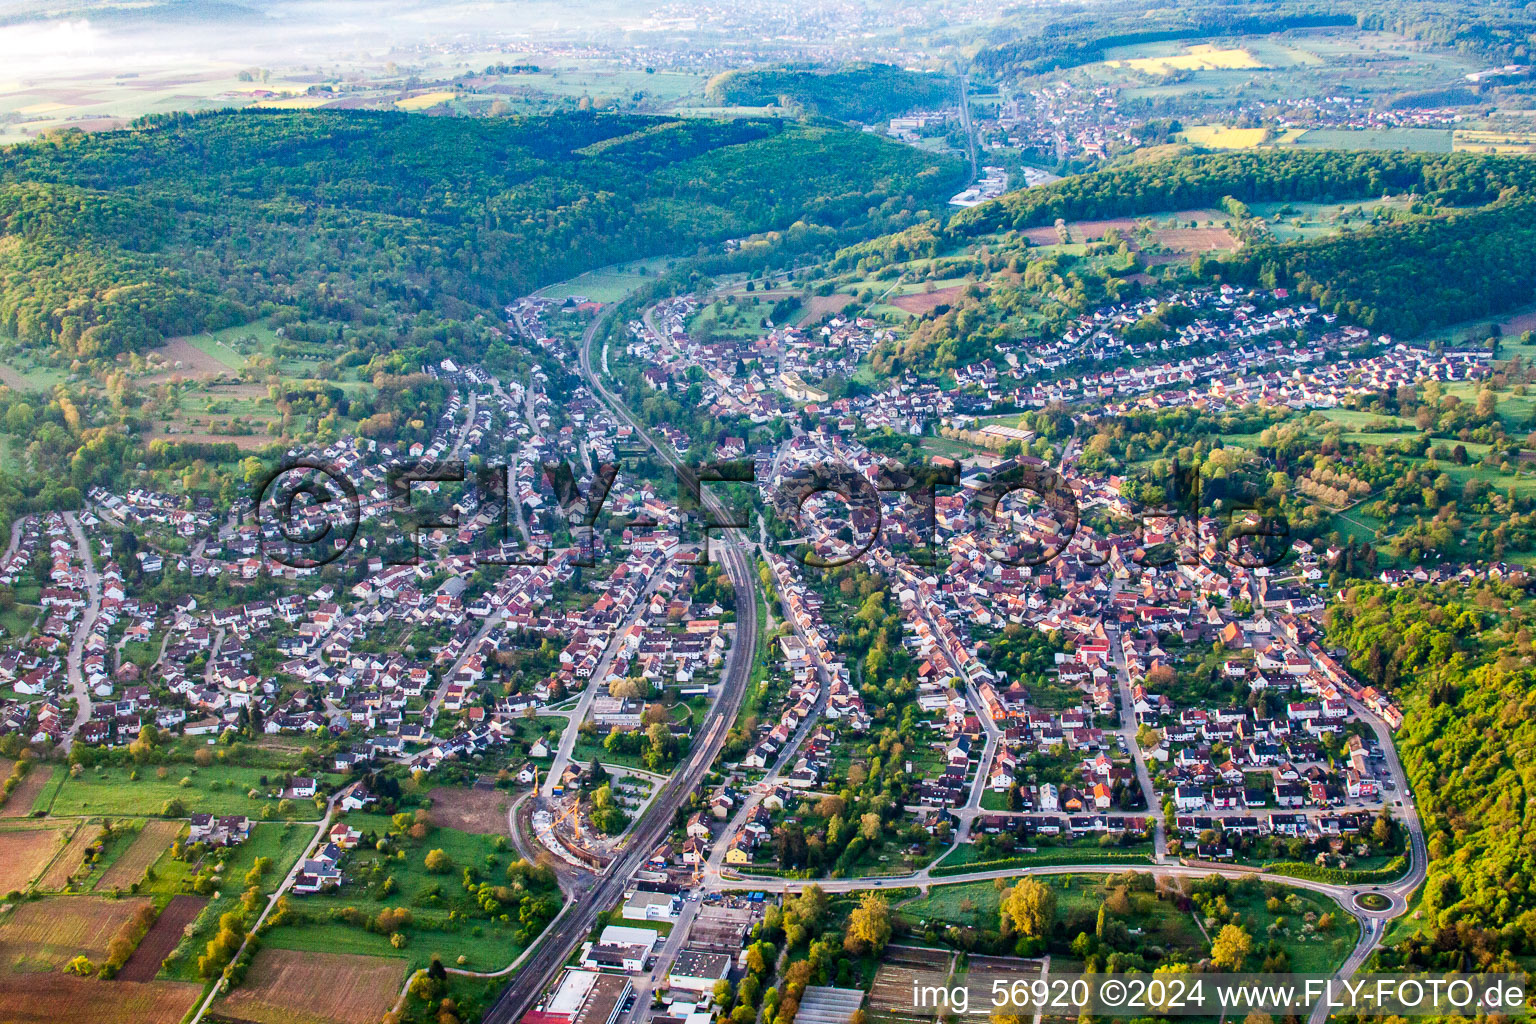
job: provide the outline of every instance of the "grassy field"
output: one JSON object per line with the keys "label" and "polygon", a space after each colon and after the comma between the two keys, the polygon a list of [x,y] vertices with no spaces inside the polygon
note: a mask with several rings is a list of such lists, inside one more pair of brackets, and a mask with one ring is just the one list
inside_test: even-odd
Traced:
{"label": "grassy field", "polygon": [[653,259],[598,269],[546,287],[535,293],[541,297],[563,299],[571,295],[577,295],[590,300],[604,303],[619,301],[636,289],[653,281],[669,262],[665,259]]}
{"label": "grassy field", "polygon": [[[191,891],[210,897],[210,901],[197,918],[190,934],[181,941],[165,962],[161,977],[188,981],[197,980],[196,960],[217,930],[219,917],[238,906],[245,885],[244,879],[259,857],[267,857],[272,865],[259,879],[258,887],[264,895],[275,891],[314,836],[314,828],[304,824],[263,824],[253,825],[251,836],[245,843],[226,851],[221,862],[214,856],[197,865],[173,858],[168,848],[151,867],[151,876],[139,892],[163,897]],[[199,887],[197,880],[200,875],[211,883]]]}
{"label": "grassy field", "polygon": [[148,766],[135,769],[105,765],[87,770],[77,777],[65,774],[48,808],[53,815],[160,815],[169,801],[179,800],[184,808],[177,818],[191,813],[244,814],[258,819],[269,807],[274,817],[296,819],[317,819],[320,814],[311,800],[294,800],[287,814],[278,811],[279,799],[264,795],[252,799],[247,793],[253,789],[263,794],[277,791],[282,773],[220,764],[201,769],[190,764],[169,765],[163,779],[156,768]]}
{"label": "grassy field", "polygon": [[[505,966],[522,950],[513,937],[520,926],[514,911],[507,921],[479,916],[459,917],[469,906],[461,883],[465,869],[472,869],[488,884],[504,884],[506,867],[518,859],[503,837],[470,834],[446,828],[432,828],[423,840],[406,840],[400,857],[361,847],[348,856],[344,869],[350,881],[338,895],[292,896],[293,920],[271,931],[266,945],[285,949],[405,957],[413,967],[425,967],[435,954],[452,967],[464,956],[464,967],[475,970],[494,970]],[[409,940],[404,951],[392,948],[389,937],[329,916],[333,910],[346,907],[371,917],[387,907],[409,907],[415,922],[403,929]],[[391,824],[386,815],[350,814],[344,820],[365,833],[384,834]],[[453,868],[444,874],[428,873],[424,863],[427,852],[440,849],[448,856]],[[384,892],[387,878],[392,880],[389,894]]]}
{"label": "grassy field", "polygon": [[3,636],[18,639],[23,638],[29,633],[41,610],[39,606],[17,603],[0,613],[0,629],[4,630]]}
{"label": "grassy field", "polygon": [[958,873],[970,867],[987,868],[1019,867],[1040,864],[1063,863],[1099,863],[1132,865],[1150,862],[1150,844],[1141,844],[1131,847],[1099,847],[1096,841],[1089,840],[1069,845],[1051,846],[1039,846],[1031,852],[1021,852],[1011,855],[1002,855],[995,859],[985,859],[974,844],[962,844],[954,849],[937,863],[936,869]]}
{"label": "grassy field", "polygon": [[1296,145],[1318,148],[1362,151],[1397,150],[1436,153],[1450,153],[1453,147],[1453,132],[1448,129],[1402,128],[1358,129],[1311,129],[1296,139]]}
{"label": "grassy field", "polygon": [[1214,149],[1244,149],[1256,147],[1266,140],[1268,130],[1261,128],[1238,128],[1212,124],[1186,126],[1183,134],[1186,140],[1191,144]]}
{"label": "grassy field", "polygon": [[1114,60],[1106,62],[1109,66],[1118,68],[1123,66],[1142,73],[1161,75],[1168,75],[1182,71],[1200,71],[1259,68],[1263,66],[1248,50],[1239,48],[1219,49],[1211,44],[1197,44],[1178,54]]}
{"label": "grassy field", "polygon": [[[1229,886],[1224,899],[1229,910],[1238,914],[1257,947],[1272,936],[1290,958],[1290,971],[1323,973],[1335,970],[1350,951],[1353,929],[1346,914],[1333,901],[1312,892],[1280,886]],[[1178,879],[1181,889],[1126,892],[1117,917],[1130,926],[1143,929],[1136,942],[1143,948],[1161,948],[1190,962],[1208,954],[1210,924],[1197,920],[1198,910],[1180,911],[1178,896],[1188,892],[1188,880]],[[898,914],[912,924],[940,922],[958,927],[997,928],[1001,896],[1006,892],[990,880],[933,886],[928,895],[898,905]],[[1085,930],[1092,934],[1100,907],[1121,887],[1122,876],[1069,874],[1038,876],[1056,894],[1058,931],[1071,937]],[[1328,933],[1312,926],[1327,913],[1336,922]],[[1272,894],[1280,901],[1273,910],[1268,903]]]}

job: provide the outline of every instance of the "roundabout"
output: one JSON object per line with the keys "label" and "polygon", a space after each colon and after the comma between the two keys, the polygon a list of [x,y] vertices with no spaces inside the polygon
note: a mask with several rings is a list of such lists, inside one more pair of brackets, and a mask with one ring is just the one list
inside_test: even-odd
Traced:
{"label": "roundabout", "polygon": [[1354,898],[1354,903],[1357,908],[1370,914],[1380,914],[1393,908],[1395,901],[1386,894],[1373,890],[1357,893]]}

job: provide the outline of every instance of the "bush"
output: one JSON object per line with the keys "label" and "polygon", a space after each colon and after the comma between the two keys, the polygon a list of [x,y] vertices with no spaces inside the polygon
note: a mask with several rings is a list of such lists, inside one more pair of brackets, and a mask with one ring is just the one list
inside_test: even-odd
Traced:
{"label": "bush", "polygon": [[1270,873],[1333,884],[1369,884],[1396,881],[1407,869],[1407,863],[1404,857],[1398,855],[1380,869],[1356,870],[1322,867],[1304,862],[1279,862],[1266,865],[1263,870]]}

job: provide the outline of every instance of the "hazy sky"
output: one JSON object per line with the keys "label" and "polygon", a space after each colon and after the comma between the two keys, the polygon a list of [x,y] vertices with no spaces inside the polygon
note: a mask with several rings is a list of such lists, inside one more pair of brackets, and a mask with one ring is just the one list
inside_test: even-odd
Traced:
{"label": "hazy sky", "polygon": [[101,76],[173,66],[191,68],[220,63],[292,65],[382,55],[394,48],[430,43],[499,43],[552,37],[583,40],[642,18],[655,6],[649,2],[563,4],[552,0],[488,0],[466,3],[379,2],[375,0],[288,0],[264,3],[70,4],[44,4],[0,2],[0,18],[8,22],[0,32],[0,76],[11,79]]}

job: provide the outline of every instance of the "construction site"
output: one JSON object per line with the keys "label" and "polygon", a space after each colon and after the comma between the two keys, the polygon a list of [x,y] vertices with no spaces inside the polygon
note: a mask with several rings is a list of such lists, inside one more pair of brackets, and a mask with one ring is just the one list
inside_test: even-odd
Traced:
{"label": "construction site", "polygon": [[534,792],[528,811],[528,824],[538,843],[567,864],[580,869],[600,871],[608,865],[622,848],[625,836],[606,835],[593,826],[590,817],[591,805],[589,797],[578,784],[579,769],[567,769],[565,775],[549,796],[541,794],[535,779]]}

